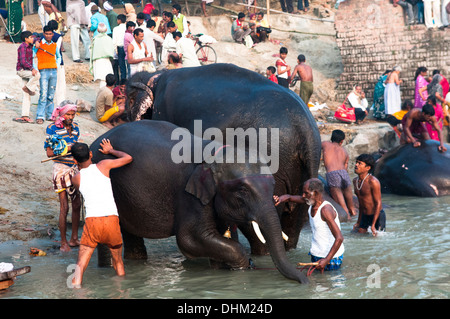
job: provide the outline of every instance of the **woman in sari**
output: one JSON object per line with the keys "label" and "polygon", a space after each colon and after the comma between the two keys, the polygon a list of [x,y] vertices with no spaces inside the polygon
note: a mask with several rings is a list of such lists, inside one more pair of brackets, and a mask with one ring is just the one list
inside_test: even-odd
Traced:
{"label": "woman in sari", "polygon": [[375,85],[373,97],[373,105],[372,107],[374,111],[373,113],[373,117],[377,119],[385,119],[386,117],[384,101],[385,82],[388,76],[388,74],[392,71],[388,70],[383,74],[383,75],[379,77],[377,84]]}
{"label": "woman in sari", "polygon": [[[427,102],[432,105],[435,111],[435,114],[436,120],[442,132],[443,125],[444,115],[444,113],[441,105],[437,103],[437,99],[433,96],[430,96],[427,98]],[[434,130],[433,126],[430,123],[426,122],[426,128],[430,137],[430,139],[438,141],[440,140],[438,132]]]}
{"label": "woman in sari", "polygon": [[425,67],[420,67],[416,70],[415,79],[415,91],[414,106],[415,108],[419,108],[421,109],[426,102],[428,96],[428,92],[426,90],[427,85],[429,84],[425,77],[426,77],[427,73],[427,68]]}

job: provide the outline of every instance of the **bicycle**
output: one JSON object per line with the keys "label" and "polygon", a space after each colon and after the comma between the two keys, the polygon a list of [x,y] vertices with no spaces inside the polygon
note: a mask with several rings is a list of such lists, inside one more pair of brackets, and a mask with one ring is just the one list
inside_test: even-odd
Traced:
{"label": "bicycle", "polygon": [[212,64],[217,62],[217,55],[215,51],[211,46],[207,44],[203,44],[199,39],[203,34],[196,34],[198,35],[193,35],[191,36],[194,41],[194,46],[198,46],[198,48],[196,51],[197,56],[201,64],[201,65],[205,65]]}

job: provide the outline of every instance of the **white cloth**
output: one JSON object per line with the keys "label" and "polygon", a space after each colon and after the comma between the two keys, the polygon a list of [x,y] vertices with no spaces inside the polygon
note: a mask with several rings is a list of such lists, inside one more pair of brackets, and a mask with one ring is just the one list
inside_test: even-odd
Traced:
{"label": "white cloth", "polygon": [[450,16],[447,12],[446,10],[446,6],[450,3],[450,0],[443,0],[441,1],[442,3],[441,10],[442,22],[444,26],[448,26],[450,23]]}
{"label": "white cloth", "polygon": [[385,111],[386,114],[393,114],[401,110],[401,101],[400,86],[395,83],[387,83],[385,89],[384,95]]}
{"label": "white cloth", "polygon": [[86,209],[86,218],[95,217],[100,217],[114,215],[118,216],[117,208],[114,199],[110,178],[107,177],[98,169],[96,164],[92,164],[88,167],[80,170],[80,191],[83,196]]}
{"label": "white cloth", "polygon": [[60,103],[64,101],[66,96],[66,81],[65,70],[64,65],[59,65],[57,69],[57,83],[55,89],[54,99],[54,103],[55,107],[60,105]]}
{"label": "white cloth", "polygon": [[0,264],[0,273],[8,272],[13,270],[14,268],[13,264],[9,263],[5,263],[3,262],[1,263]]}
{"label": "white cloth", "polygon": [[162,44],[165,40],[160,36],[151,30],[146,27],[143,29],[144,33],[144,38],[143,40],[147,47],[148,52],[152,54],[152,55],[155,61],[156,59],[156,54],[155,41],[156,41]]}
{"label": "white cloth", "polygon": [[162,64],[167,64],[167,59],[169,51],[170,52],[175,52],[176,50],[176,42],[174,38],[173,37],[172,33],[168,32],[165,37],[163,42],[162,47],[161,58]]}
{"label": "white cloth", "polygon": [[[49,14],[45,11],[44,7],[41,2],[41,4],[38,9],[38,14],[42,27],[46,26],[48,23],[50,19],[49,18]],[[47,0],[43,0],[45,1]]]}
{"label": "white cloth", "polygon": [[350,104],[353,108],[359,108],[363,110],[364,111],[366,110],[368,106],[368,102],[366,98],[361,99],[360,97],[353,92],[351,92],[348,97],[348,100]]}
{"label": "white cloth", "polygon": [[424,14],[425,24],[427,28],[438,28],[442,26],[443,26],[441,19],[441,5],[440,7],[441,1],[439,0],[423,0],[424,6]]}
{"label": "white cloth", "polygon": [[195,50],[194,43],[190,38],[183,37],[178,39],[176,43],[176,53],[178,54],[182,54],[182,63],[183,67],[191,67],[200,66],[200,63]]}
{"label": "white cloth", "polygon": [[93,61],[93,73],[94,81],[98,80],[103,81],[105,81],[107,75],[110,74],[114,74],[111,62],[109,58],[100,58],[102,59],[97,59]]}
{"label": "white cloth", "polygon": [[[309,219],[310,224],[312,233],[312,237],[310,253],[315,257],[324,258],[328,255],[335,241],[335,238],[326,222],[322,220],[321,211],[324,206],[328,204],[332,207],[336,215],[334,221],[341,230],[338,214],[336,210],[330,202],[324,201],[319,207],[314,217],[311,216],[312,206],[310,206],[308,211]],[[345,250],[343,242],[338,250],[332,258],[335,258],[341,256]]]}

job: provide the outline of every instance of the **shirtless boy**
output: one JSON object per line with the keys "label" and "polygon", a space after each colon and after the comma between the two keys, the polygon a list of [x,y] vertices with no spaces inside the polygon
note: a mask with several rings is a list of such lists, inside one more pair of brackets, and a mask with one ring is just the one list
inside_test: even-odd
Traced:
{"label": "shirtless boy", "polygon": [[441,152],[446,152],[447,150],[444,144],[443,136],[442,131],[439,126],[436,119],[435,115],[435,111],[432,105],[427,103],[421,108],[423,109],[415,108],[411,109],[408,113],[403,116],[402,123],[403,131],[400,138],[400,144],[412,143],[414,147],[419,147],[421,144],[420,140],[425,140],[430,139],[428,132],[423,122],[429,122],[438,133],[440,144],[437,149]]}
{"label": "shirtless boy", "polygon": [[384,210],[382,209],[381,192],[381,188],[379,180],[370,173],[373,169],[375,164],[375,159],[370,154],[362,154],[357,157],[355,167],[355,172],[358,176],[353,181],[355,193],[359,202],[359,214],[357,223],[354,225],[353,230],[359,233],[366,233],[369,226],[371,227],[372,235],[377,237],[377,232],[385,230],[385,226],[386,218]]}
{"label": "shirtless boy", "polygon": [[345,133],[340,130],[333,130],[331,137],[331,141],[326,141],[322,142],[323,160],[327,173],[326,174],[326,178],[332,198],[345,210],[350,218],[356,214],[353,202],[352,185],[349,175],[347,171],[349,157],[347,151],[342,147],[345,137]]}
{"label": "shirtless boy", "polygon": [[308,105],[311,96],[313,92],[313,75],[312,68],[305,63],[306,59],[304,55],[300,54],[297,58],[298,63],[293,72],[290,79],[292,79],[298,74],[301,82],[299,95],[302,100]]}

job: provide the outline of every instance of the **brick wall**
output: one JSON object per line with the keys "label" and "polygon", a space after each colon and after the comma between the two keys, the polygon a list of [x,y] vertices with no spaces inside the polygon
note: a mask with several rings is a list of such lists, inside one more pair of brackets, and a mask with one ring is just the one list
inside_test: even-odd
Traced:
{"label": "brick wall", "polygon": [[343,71],[338,82],[337,93],[337,100],[342,102],[355,84],[361,84],[371,105],[374,87],[379,77],[384,71],[397,65],[401,66],[403,70],[400,75],[403,82],[401,86],[402,99],[414,99],[414,77],[416,69],[420,66],[428,67],[430,76],[433,69],[440,69],[442,74],[447,78],[450,73],[450,29],[440,30],[429,30],[423,25],[406,26],[402,7],[393,7],[391,0],[346,0],[340,4],[335,17],[335,25],[337,37],[337,43],[342,57]]}

